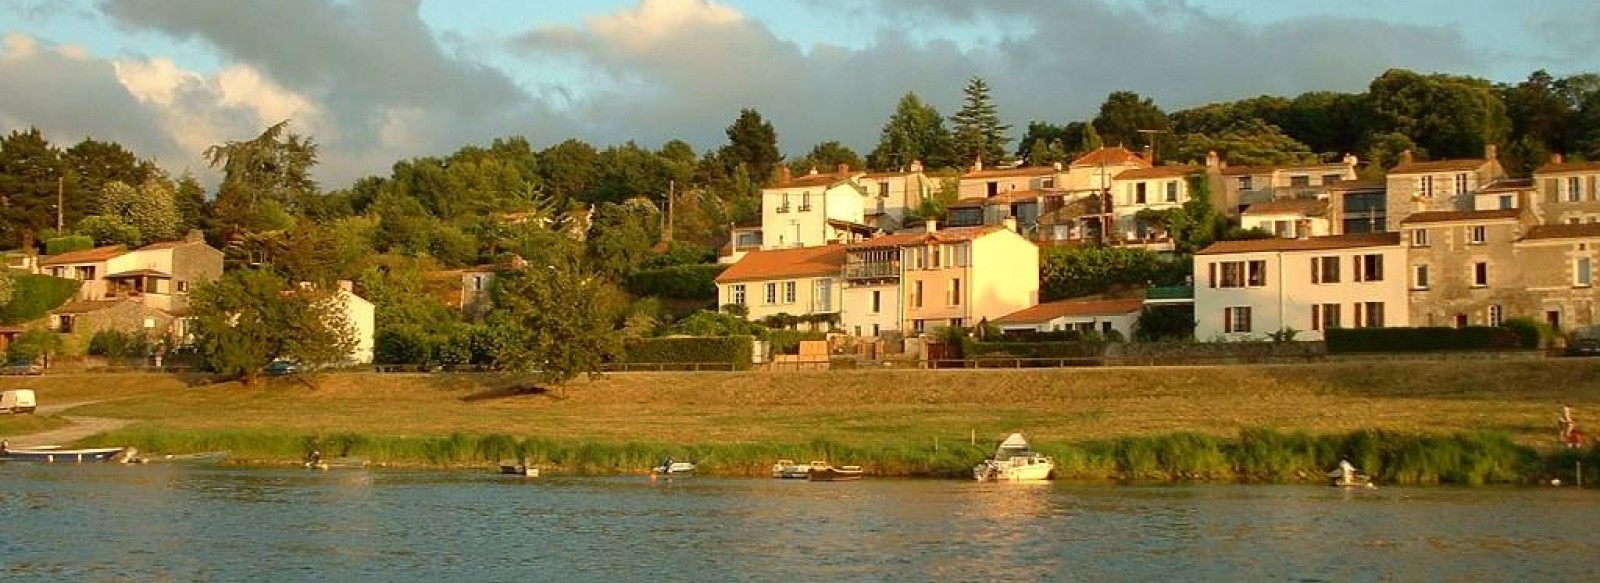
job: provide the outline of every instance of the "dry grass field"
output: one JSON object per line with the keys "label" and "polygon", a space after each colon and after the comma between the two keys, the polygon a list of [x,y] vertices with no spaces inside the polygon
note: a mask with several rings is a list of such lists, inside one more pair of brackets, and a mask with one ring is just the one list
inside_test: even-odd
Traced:
{"label": "dry grass field", "polygon": [[[1485,430],[1507,434],[1517,443],[1542,448],[1554,447],[1558,404],[1571,402],[1581,424],[1600,412],[1600,360],[1564,359],[1540,361],[1378,362],[1253,366],[1020,370],[874,370],[783,373],[626,373],[579,381],[549,393],[499,375],[327,374],[311,382],[281,377],[251,388],[232,383],[199,385],[166,375],[69,375],[0,379],[0,388],[34,387],[43,406],[83,403],[66,414],[132,420],[132,429],[197,432],[262,431],[309,435],[337,433],[400,437],[494,434],[601,443],[807,443],[820,440],[867,449],[942,441],[994,441],[1012,431],[1024,431],[1037,442],[1079,442],[1189,432],[1228,438],[1254,426],[1319,434],[1368,429],[1442,435]],[[0,419],[0,436],[24,434],[57,424],[48,417],[27,421]]]}

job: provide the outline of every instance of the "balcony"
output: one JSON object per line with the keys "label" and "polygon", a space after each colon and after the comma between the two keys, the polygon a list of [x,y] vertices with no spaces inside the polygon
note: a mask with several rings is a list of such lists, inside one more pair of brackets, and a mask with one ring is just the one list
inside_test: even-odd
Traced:
{"label": "balcony", "polygon": [[892,279],[899,277],[900,267],[898,263],[880,262],[872,262],[870,263],[863,263],[845,264],[844,269],[844,277],[849,280]]}
{"label": "balcony", "polygon": [[776,207],[775,212],[778,213],[786,213],[790,212],[790,206],[786,204]]}
{"label": "balcony", "polygon": [[798,207],[798,212],[807,212],[812,209],[812,205],[808,204],[803,204]]}

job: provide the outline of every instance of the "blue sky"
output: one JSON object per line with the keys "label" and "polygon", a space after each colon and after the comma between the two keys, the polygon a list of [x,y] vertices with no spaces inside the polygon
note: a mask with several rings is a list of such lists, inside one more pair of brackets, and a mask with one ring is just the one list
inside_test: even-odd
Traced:
{"label": "blue sky", "polygon": [[1542,67],[1557,75],[1600,71],[1600,5],[1592,0],[1347,0],[1341,1],[1181,0],[799,0],[791,2],[743,0],[460,0],[73,0],[0,0],[0,132],[36,126],[60,144],[90,137],[120,141],[175,172],[191,171],[211,180],[198,155],[209,144],[248,138],[285,117],[323,146],[319,178],[331,189],[386,170],[396,159],[445,153],[507,135],[525,135],[540,148],[573,137],[601,146],[634,140],[650,148],[677,137],[702,150],[717,147],[740,108],[754,108],[775,124],[784,153],[798,156],[820,141],[836,140],[865,153],[901,95],[913,90],[945,114],[955,111],[966,79],[983,76],[1014,135],[1032,119],[1060,123],[1089,118],[1109,91],[1134,89],[1169,110],[1260,94],[1292,95],[1311,90],[1361,91],[1372,78],[1393,67],[1515,81]]}

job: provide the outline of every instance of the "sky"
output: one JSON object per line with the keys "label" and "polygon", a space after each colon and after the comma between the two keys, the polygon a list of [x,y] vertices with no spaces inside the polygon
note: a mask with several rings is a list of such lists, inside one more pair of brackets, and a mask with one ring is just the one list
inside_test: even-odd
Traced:
{"label": "sky", "polygon": [[968,78],[983,77],[1014,140],[1032,120],[1059,123],[1090,119],[1110,91],[1135,90],[1169,111],[1263,94],[1289,96],[1308,91],[1359,91],[1390,67],[1516,82],[1539,68],[1558,76],[1600,71],[1600,2],[1589,0],[591,0],[0,0],[0,133],[36,127],[61,147],[89,137],[118,142],[176,174],[190,171],[210,185],[218,178],[200,157],[208,146],[250,138],[283,119],[322,148],[316,176],[326,189],[343,188],[362,176],[386,175],[394,162],[520,134],[540,149],[573,137],[602,148],[631,140],[650,148],[682,138],[702,152],[726,143],[725,130],[743,108],[753,108],[775,126],[783,153],[798,158],[819,142],[836,140],[865,155],[903,94],[913,92],[948,116],[958,110]]}

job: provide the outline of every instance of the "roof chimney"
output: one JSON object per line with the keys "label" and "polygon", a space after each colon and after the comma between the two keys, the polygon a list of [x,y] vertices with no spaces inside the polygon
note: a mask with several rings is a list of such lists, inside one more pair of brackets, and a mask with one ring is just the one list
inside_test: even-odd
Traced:
{"label": "roof chimney", "polygon": [[1216,168],[1220,167],[1220,155],[1214,150],[1209,150],[1206,155],[1205,166],[1209,168]]}
{"label": "roof chimney", "polygon": [[843,163],[837,165],[837,173],[842,177],[848,177],[850,173],[850,165]]}
{"label": "roof chimney", "polygon": [[980,172],[984,170],[983,161],[980,155],[976,157],[975,163],[973,166],[973,172]]}
{"label": "roof chimney", "polygon": [[792,174],[790,168],[786,165],[782,165],[780,168],[779,184],[788,184],[792,179]]}
{"label": "roof chimney", "polygon": [[924,168],[921,159],[914,159],[911,163],[909,171],[915,173],[923,172]]}
{"label": "roof chimney", "polygon": [[1349,167],[1354,168],[1358,165],[1359,161],[1358,157],[1353,154],[1346,153],[1343,159],[1343,164]]}
{"label": "roof chimney", "polygon": [[203,233],[198,229],[191,229],[185,234],[184,241],[188,243],[204,242],[204,238]]}
{"label": "roof chimney", "polygon": [[1399,159],[1399,165],[1409,165],[1413,163],[1413,153],[1411,149],[1406,149],[1401,152]]}
{"label": "roof chimney", "polygon": [[1496,144],[1485,144],[1485,160],[1497,160],[1498,156],[1498,149]]}
{"label": "roof chimney", "polygon": [[934,234],[937,230],[937,223],[936,219],[929,218],[925,220],[925,233],[930,234]]}
{"label": "roof chimney", "polygon": [[338,280],[337,283],[338,287],[341,291],[349,293],[353,293],[353,282],[350,280]]}
{"label": "roof chimney", "polygon": [[815,176],[819,174],[819,173],[815,165],[812,165],[809,170],[808,176]]}
{"label": "roof chimney", "polygon": [[1561,153],[1557,152],[1552,154],[1550,159],[1550,163],[1558,165],[1564,163],[1564,159]]}

